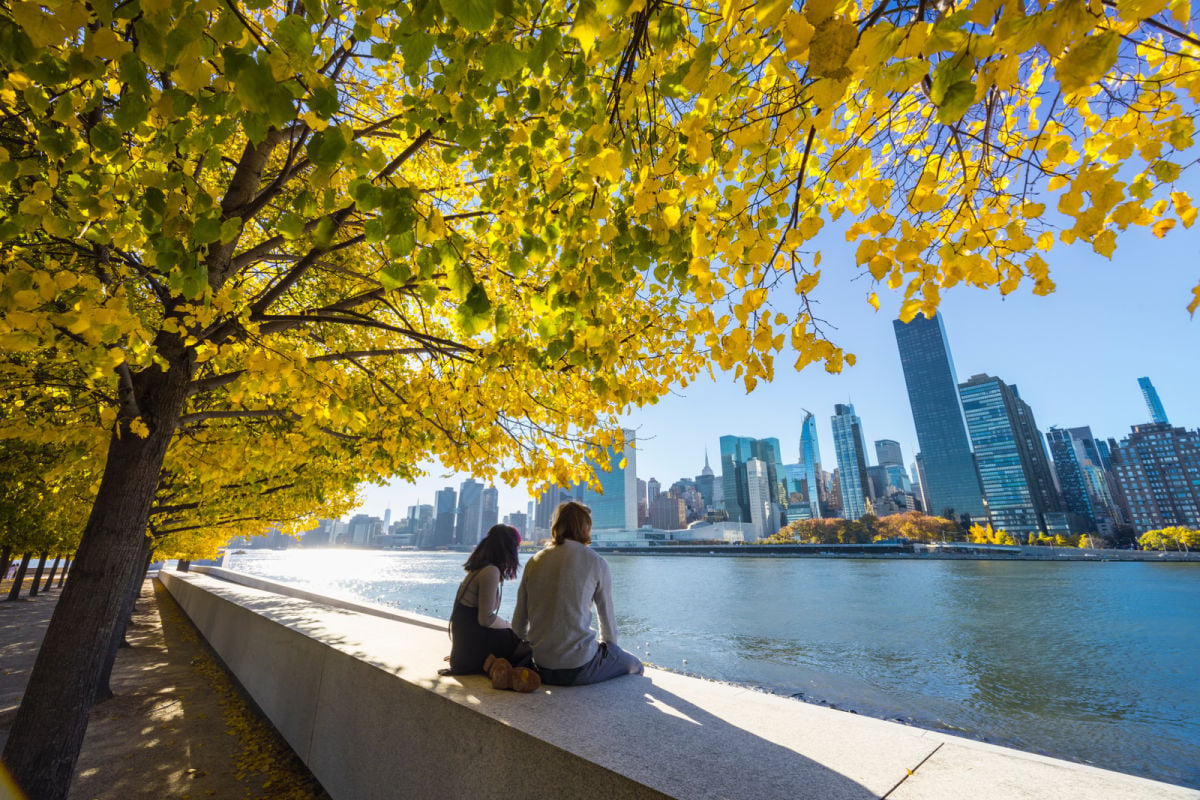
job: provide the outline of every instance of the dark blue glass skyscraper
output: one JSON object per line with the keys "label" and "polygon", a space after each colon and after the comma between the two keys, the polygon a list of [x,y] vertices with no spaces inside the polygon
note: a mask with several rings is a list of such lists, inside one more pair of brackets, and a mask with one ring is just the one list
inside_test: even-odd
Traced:
{"label": "dark blue glass skyscraper", "polygon": [[946,334],[940,314],[931,319],[918,315],[908,324],[895,320],[894,327],[920,450],[922,490],[928,501],[927,513],[938,515],[951,508],[956,516],[966,513],[982,522],[986,517],[981,486],[965,427],[956,378]]}

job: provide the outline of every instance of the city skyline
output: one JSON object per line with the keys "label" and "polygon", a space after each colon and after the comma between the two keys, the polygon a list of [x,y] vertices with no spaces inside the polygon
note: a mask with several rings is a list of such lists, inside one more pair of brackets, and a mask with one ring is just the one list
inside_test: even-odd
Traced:
{"label": "city skyline", "polygon": [[[1191,429],[1200,426],[1200,411],[1189,399],[1200,395],[1200,324],[1184,309],[1197,279],[1197,253],[1183,235],[1159,241],[1146,232],[1133,231],[1112,264],[1082,248],[1074,248],[1053,274],[1060,287],[1054,294],[1036,298],[1024,287],[1007,297],[962,287],[946,291],[941,306],[959,382],[986,371],[1016,385],[1035,413],[1041,430],[1089,426],[1097,437],[1123,439],[1134,425],[1152,421],[1137,379],[1149,376],[1174,425]],[[829,419],[836,403],[854,403],[867,443],[884,438],[899,441],[908,467],[919,450],[892,325],[902,297],[882,292],[878,314],[865,305],[871,282],[832,279],[819,286],[817,314],[840,327],[830,337],[858,357],[856,365],[832,376],[817,368],[794,373],[786,350],[776,360],[776,380],[746,395],[740,383],[718,372],[716,382],[703,375],[685,389],[676,389],[656,405],[626,414],[622,424],[638,431],[637,478],[656,478],[665,485],[701,473],[706,448],[711,459],[718,452],[721,435],[779,439],[784,464],[797,462],[804,409],[814,412],[825,469],[832,471],[834,447]],[[436,472],[413,485],[364,486],[362,511],[382,516],[389,501],[394,511],[416,502],[431,503],[436,489],[458,485],[464,476],[438,477],[436,465],[427,465]],[[499,485],[501,515],[525,509],[525,488]],[[1134,267],[1138,251],[1153,255],[1154,271],[1140,281]]]}

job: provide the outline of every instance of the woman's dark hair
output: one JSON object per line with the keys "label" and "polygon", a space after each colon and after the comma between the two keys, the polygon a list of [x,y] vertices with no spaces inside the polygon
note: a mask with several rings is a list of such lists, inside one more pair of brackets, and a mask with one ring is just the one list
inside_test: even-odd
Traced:
{"label": "woman's dark hair", "polygon": [[489,565],[494,565],[499,569],[502,580],[515,578],[519,567],[518,550],[521,534],[510,525],[498,524],[492,527],[471,553],[463,567],[468,572],[480,569]]}
{"label": "woman's dark hair", "polygon": [[585,545],[590,543],[591,517],[588,507],[576,501],[568,501],[559,505],[555,512],[554,519],[552,523],[552,537],[555,545],[559,545],[568,539],[573,540]]}

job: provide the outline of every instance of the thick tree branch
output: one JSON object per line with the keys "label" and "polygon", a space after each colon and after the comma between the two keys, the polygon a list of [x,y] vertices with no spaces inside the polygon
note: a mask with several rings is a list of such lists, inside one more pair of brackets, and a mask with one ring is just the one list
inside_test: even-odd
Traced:
{"label": "thick tree branch", "polygon": [[[263,313],[304,275],[321,254],[330,248],[314,248],[304,257],[277,283],[268,289],[252,306],[252,313],[257,315]],[[432,130],[427,130],[419,136],[379,173],[377,180],[385,179],[397,170],[414,155],[433,137]],[[353,204],[333,214],[333,233],[337,232],[357,207]]]}
{"label": "thick tree branch", "polygon": [[[429,348],[423,347],[393,348],[351,351],[313,356],[306,359],[308,363],[324,362],[405,355],[419,355],[429,353]],[[209,392],[232,383],[246,373],[243,369],[233,372],[196,380],[189,388],[189,396],[195,396]]]}

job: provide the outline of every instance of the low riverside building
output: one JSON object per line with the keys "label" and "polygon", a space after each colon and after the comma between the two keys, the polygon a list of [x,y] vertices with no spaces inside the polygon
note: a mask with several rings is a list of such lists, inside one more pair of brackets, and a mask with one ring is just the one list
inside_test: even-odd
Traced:
{"label": "low riverside building", "polygon": [[727,521],[717,522],[698,521],[681,530],[663,530],[648,526],[636,529],[600,529],[592,531],[592,545],[599,547],[647,547],[677,544],[691,544],[717,542],[725,544],[734,544],[758,540],[758,530],[754,523],[731,522]]}

